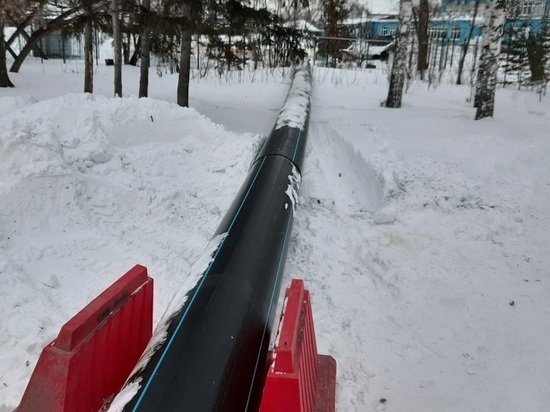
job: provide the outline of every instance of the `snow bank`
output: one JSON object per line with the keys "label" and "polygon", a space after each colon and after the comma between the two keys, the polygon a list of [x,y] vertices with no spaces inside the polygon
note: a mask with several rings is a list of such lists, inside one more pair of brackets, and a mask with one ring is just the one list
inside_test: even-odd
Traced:
{"label": "snow bank", "polygon": [[23,96],[5,97],[0,97],[0,113],[4,116],[12,112],[14,112],[24,107],[37,102],[38,100],[30,96],[21,95]]}
{"label": "snow bank", "polygon": [[136,263],[147,265],[155,281],[155,324],[176,290],[184,294],[196,281],[196,273],[191,269],[236,193],[252,159],[260,137],[228,132],[195,111],[161,101],[134,98],[116,99],[99,96],[73,94],[39,102],[29,98],[2,98],[3,103],[19,109],[0,117],[0,269],[3,284],[0,293],[0,404],[12,408],[18,403],[42,347],[51,341],[61,326],[85,304]]}
{"label": "snow bank", "polygon": [[503,410],[542,411],[550,404],[550,359],[547,355],[550,282],[548,267],[550,180],[550,141],[546,135],[550,117],[550,98],[539,103],[536,93],[497,90],[495,118],[475,123],[474,110],[466,100],[468,88],[445,86],[432,90],[415,83],[404,97],[404,107],[398,110],[381,108],[378,104],[387,94],[387,85],[376,73],[317,70],[310,128],[309,149],[287,267],[288,277],[303,277],[311,291],[319,351],[331,353],[338,361],[337,411],[499,411]]}

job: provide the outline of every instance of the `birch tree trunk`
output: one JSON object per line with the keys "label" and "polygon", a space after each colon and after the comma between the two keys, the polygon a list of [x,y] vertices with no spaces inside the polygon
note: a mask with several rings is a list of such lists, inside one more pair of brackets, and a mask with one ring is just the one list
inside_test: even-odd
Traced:
{"label": "birch tree trunk", "polygon": [[112,0],[112,18],[114,50],[114,93],[115,97],[122,97],[122,39],[120,19],[120,0]]}
{"label": "birch tree trunk", "polygon": [[84,67],[85,74],[84,87],[84,93],[93,93],[93,37],[92,26],[91,5],[87,3],[86,8],[86,13],[87,17],[85,25],[84,36],[85,69]]}
{"label": "birch tree trunk", "polygon": [[543,25],[541,36],[542,36],[542,45],[544,54],[543,59],[543,63],[545,75],[545,78],[550,80],[550,4],[547,7],[545,19]]}
{"label": "birch tree trunk", "polygon": [[150,53],[151,35],[149,25],[149,13],[151,8],[150,4],[150,0],[143,0],[142,5],[146,12],[146,17],[144,20],[144,28],[142,33],[141,48],[141,59],[140,74],[139,93],[139,97],[148,97],[149,70],[150,64]]}
{"label": "birch tree trunk", "polygon": [[183,15],[185,19],[185,24],[182,36],[182,41],[180,63],[180,68],[178,80],[177,95],[177,104],[184,107],[189,107],[189,87],[191,55],[191,39],[192,35],[191,24],[191,0],[185,0],[183,4]]}
{"label": "birch tree trunk", "polygon": [[6,49],[4,39],[4,15],[2,10],[0,8],[0,87],[14,87],[13,83],[10,80],[8,74],[6,62]]}
{"label": "birch tree trunk", "polygon": [[474,101],[474,105],[477,109],[475,119],[477,120],[493,116],[494,108],[494,102],[499,58],[501,42],[505,17],[504,8],[505,4],[505,0],[490,0],[487,7],[485,30],[482,41],[480,60],[476,85],[476,91]]}
{"label": "birch tree trunk", "polygon": [[390,78],[390,83],[385,106],[391,108],[400,108],[401,106],[404,83],[406,74],[407,56],[407,51],[409,43],[409,37],[411,25],[412,9],[412,0],[400,0],[399,23],[398,31],[396,34],[396,45]]}

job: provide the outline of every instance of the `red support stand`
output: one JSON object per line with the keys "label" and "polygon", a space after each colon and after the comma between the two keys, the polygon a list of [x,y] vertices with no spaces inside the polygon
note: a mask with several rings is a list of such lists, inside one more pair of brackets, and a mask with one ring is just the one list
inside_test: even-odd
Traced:
{"label": "red support stand", "polygon": [[309,291],[305,290],[303,280],[293,279],[290,287],[286,291],[283,311],[265,383],[259,412],[335,412],[335,403],[336,361],[330,356],[318,355],[315,337]]}
{"label": "red support stand", "polygon": [[136,265],[95,299],[64,325],[56,339],[43,349],[20,404],[15,412],[97,412],[117,394],[133,369],[151,337],[152,332],[153,280],[149,278],[145,267]]}

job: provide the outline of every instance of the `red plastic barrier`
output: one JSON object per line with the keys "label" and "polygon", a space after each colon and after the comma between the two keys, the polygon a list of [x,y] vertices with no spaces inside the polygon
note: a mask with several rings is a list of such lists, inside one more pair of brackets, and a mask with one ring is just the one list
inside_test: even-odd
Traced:
{"label": "red plastic barrier", "polygon": [[18,408],[16,412],[97,412],[118,393],[139,359],[151,337],[152,331],[153,279],[149,278],[145,267],[136,265],[89,304],[63,326],[57,338],[47,346],[43,350]]}
{"label": "red plastic barrier", "polygon": [[330,356],[318,355],[314,330],[309,291],[305,290],[303,280],[292,279],[291,287],[287,289],[280,324],[271,358],[260,407],[260,412],[335,412],[335,403],[336,361]]}

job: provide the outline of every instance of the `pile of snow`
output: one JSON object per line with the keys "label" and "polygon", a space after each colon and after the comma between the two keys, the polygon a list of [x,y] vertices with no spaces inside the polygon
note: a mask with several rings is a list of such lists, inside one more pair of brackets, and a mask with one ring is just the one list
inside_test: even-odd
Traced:
{"label": "pile of snow", "polygon": [[413,84],[404,98],[404,107],[398,110],[379,107],[387,92],[387,82],[377,73],[316,70],[308,148],[286,277],[302,277],[311,291],[320,353],[328,352],[338,360],[337,410],[349,411],[500,411],[504,410],[543,411],[550,405],[550,358],[547,354],[550,331],[550,277],[548,251],[550,240],[550,141],[546,135],[550,117],[550,98],[539,101],[536,93],[498,89],[496,99],[495,118],[475,122],[474,110],[468,102],[469,88],[443,85],[433,91],[421,84]]}
{"label": "pile of snow", "polygon": [[190,269],[197,260],[237,191],[253,157],[260,138],[251,135],[230,133],[193,110],[157,100],[130,98],[118,99],[82,94],[70,94],[36,103],[27,97],[2,98],[2,104],[17,109],[0,118],[0,267],[3,283],[0,293],[0,405],[14,406],[18,403],[42,347],[52,340],[62,324],[109,284],[137,263],[146,264],[155,280],[155,316],[156,322],[175,291],[190,288],[196,276],[189,276]]}

